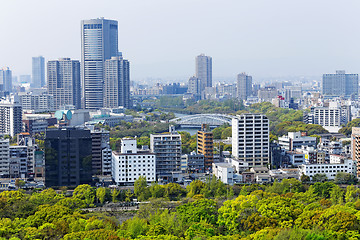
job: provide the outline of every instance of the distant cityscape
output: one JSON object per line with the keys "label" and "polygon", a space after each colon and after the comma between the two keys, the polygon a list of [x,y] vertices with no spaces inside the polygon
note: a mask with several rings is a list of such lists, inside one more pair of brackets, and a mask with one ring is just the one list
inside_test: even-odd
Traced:
{"label": "distant cityscape", "polygon": [[[192,181],[212,174],[226,184],[271,182],[278,178],[291,177],[300,179],[303,174],[312,178],[317,174],[325,174],[327,179],[334,179],[338,172],[345,172],[360,177],[360,148],[357,144],[360,134],[355,127],[352,134],[344,130],[352,120],[360,119],[359,92],[359,75],[338,70],[334,73],[324,73],[321,81],[287,81],[259,82],[246,72],[240,72],[231,83],[214,83],[212,73],[212,57],[202,53],[195,57],[194,75],[189,77],[188,82],[163,84],[159,82],[141,84],[131,81],[130,70],[130,61],[124,58],[118,46],[118,21],[101,18],[81,21],[81,60],[66,58],[47,60],[41,56],[32,57],[32,75],[12,76],[11,68],[0,69],[0,119],[1,144],[0,173],[2,188],[13,187],[15,178],[48,187],[93,184],[131,186],[143,175],[149,183],[155,181],[162,183],[177,182],[185,185]],[[274,138],[276,128],[272,114],[263,110],[266,105],[297,116],[291,119],[307,126],[317,126],[318,130],[312,132],[296,127]],[[190,135],[196,134],[196,143],[185,151],[184,135],[187,130]],[[211,105],[231,104],[227,107],[195,111],[190,108],[201,105]],[[226,138],[214,137],[214,131],[232,128]],[[134,128],[133,134],[122,136],[121,131],[123,126],[128,126],[127,132]],[[149,129],[151,125],[160,126],[157,130],[139,131],[135,129]],[[141,138],[147,139],[145,144],[140,144]]]}

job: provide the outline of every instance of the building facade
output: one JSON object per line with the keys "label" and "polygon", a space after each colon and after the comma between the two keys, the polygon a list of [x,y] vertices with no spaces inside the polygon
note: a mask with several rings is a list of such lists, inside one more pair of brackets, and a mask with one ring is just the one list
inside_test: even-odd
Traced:
{"label": "building facade", "polygon": [[181,172],[184,173],[203,173],[205,172],[204,159],[204,155],[200,154],[197,154],[196,152],[192,152],[189,154],[185,154],[181,156]]}
{"label": "building facade", "polygon": [[91,131],[92,145],[92,166],[93,174],[96,175],[111,175],[111,153],[110,154],[110,160],[109,157],[109,153],[108,155],[109,149],[111,151],[109,144],[110,139],[109,134],[109,132],[104,130],[93,130],[95,131]]}
{"label": "building facade", "polygon": [[156,154],[156,175],[158,179],[162,179],[166,181],[177,181],[177,179],[172,179],[172,172],[181,172],[181,135],[176,132],[173,126],[170,126],[170,130],[169,133],[159,134],[150,134],[150,148],[152,152]]}
{"label": "building facade", "polygon": [[358,96],[358,86],[359,82],[358,78],[358,74],[346,74],[344,70],[343,70],[336,71],[336,74],[324,74],[322,80],[322,94],[326,97],[345,97],[349,98],[352,96],[356,99]]}
{"label": "building facade", "polygon": [[242,73],[237,75],[237,98],[244,100],[248,99],[246,98],[252,95],[252,76],[250,76],[245,73]]}
{"label": "building facade", "polygon": [[3,136],[0,136],[0,177],[2,178],[9,177],[10,174],[9,169],[10,164],[9,159],[9,139],[4,139]]}
{"label": "building facade", "polygon": [[81,184],[90,184],[92,181],[92,142],[90,130],[79,129],[75,128],[65,128],[61,129],[47,129],[45,135],[45,183],[46,187],[57,186],[77,186]]}
{"label": "building facade", "polygon": [[278,139],[279,140],[279,144],[281,148],[287,151],[294,151],[299,148],[302,148],[302,146],[312,147],[316,148],[317,144],[317,140],[316,137],[312,137],[304,136],[300,133],[302,132],[288,132],[288,135],[283,136]]}
{"label": "building facade", "polygon": [[116,108],[120,106],[127,108],[131,107],[130,106],[130,76],[129,61],[120,57],[113,57],[105,61],[105,70],[104,93],[104,107],[109,108]]}
{"label": "building facade", "polygon": [[44,57],[40,56],[36,57],[33,57],[32,60],[32,81],[33,87],[38,88],[45,86],[45,61]]}
{"label": "building facade", "polygon": [[258,166],[262,166],[266,165],[270,162],[269,127],[269,119],[265,115],[259,114],[242,114],[232,119],[232,153],[235,158],[241,161],[246,161],[249,165],[249,167]]}
{"label": "building facade", "polygon": [[77,109],[81,108],[80,73],[80,62],[76,60],[72,60],[69,58],[61,58],[58,60],[48,61],[47,68],[47,75],[48,83],[47,81],[48,94],[53,95],[54,101],[54,105],[57,110],[62,106],[69,105],[73,105]]}
{"label": "building facade", "polygon": [[98,109],[103,107],[104,97],[103,91],[104,75],[105,73],[104,68],[105,60],[118,56],[118,23],[117,21],[102,18],[98,19],[84,20],[81,23],[82,49],[82,100],[83,108],[92,109]]}
{"label": "building facade", "polygon": [[204,162],[205,168],[210,169],[212,166],[213,161],[214,163],[213,156],[214,147],[213,142],[213,134],[210,130],[206,130],[208,129],[204,123],[201,130],[197,132],[197,150],[198,154],[200,154],[204,155]]}
{"label": "building facade", "polygon": [[53,95],[41,93],[42,94],[38,94],[30,92],[23,94],[19,94],[20,105],[21,105],[23,110],[31,110],[37,112],[53,111],[55,110],[54,105],[54,99]]}
{"label": "building facade", "polygon": [[188,81],[188,91],[187,91],[188,93],[197,94],[201,94],[201,85],[200,81],[197,77],[193,76],[194,77],[190,77]]}
{"label": "building facade", "polygon": [[0,91],[7,92],[12,92],[12,71],[7,67],[1,70],[0,68]]}
{"label": "building facade", "polygon": [[17,134],[21,132],[22,132],[22,109],[21,105],[17,103],[5,102],[0,102],[0,133],[3,134],[7,134],[13,137]]}
{"label": "building facade", "polygon": [[305,175],[309,176],[311,179],[314,175],[319,174],[324,174],[326,175],[328,180],[334,180],[337,173],[340,172],[348,173],[354,175],[356,175],[356,162],[350,159],[349,159],[338,162],[333,162],[322,164],[304,164],[299,166],[299,168],[300,176]]}
{"label": "building facade", "polygon": [[195,77],[199,79],[200,81],[200,90],[201,92],[205,90],[205,87],[212,87],[212,58],[209,56],[205,56],[204,54],[200,54],[200,55],[196,57],[196,62]]}
{"label": "building facade", "polygon": [[360,175],[360,128],[358,127],[354,127],[352,128],[351,143],[352,158],[357,164],[357,176],[359,179]]}
{"label": "building facade", "polygon": [[146,152],[139,152],[137,149],[137,144],[136,139],[131,139],[125,138],[121,140],[121,151],[119,152],[114,151],[112,154],[112,176],[115,183],[119,185],[126,185],[128,184],[133,185],[135,181],[141,177],[145,177],[148,182],[152,182],[156,181],[156,156],[154,153]]}

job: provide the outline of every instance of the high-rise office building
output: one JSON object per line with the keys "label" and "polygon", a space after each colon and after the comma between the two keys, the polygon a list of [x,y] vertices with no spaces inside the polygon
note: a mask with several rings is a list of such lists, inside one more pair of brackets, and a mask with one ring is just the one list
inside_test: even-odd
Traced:
{"label": "high-rise office building", "polygon": [[84,20],[81,22],[82,50],[82,103],[84,108],[91,109],[98,109],[103,107],[104,97],[103,91],[104,77],[105,72],[104,67],[105,60],[110,59],[113,57],[118,56],[118,23],[117,21],[102,18],[98,19]]}
{"label": "high-rise office building", "polygon": [[237,98],[244,100],[248,99],[246,98],[252,95],[252,77],[248,75],[246,73],[242,73],[237,75]]}
{"label": "high-rise office building", "polygon": [[341,71],[336,71],[336,74],[325,74],[323,75],[322,84],[322,94],[326,97],[348,97],[346,98],[352,97],[357,98],[358,96],[358,85],[359,83],[358,74],[346,74],[344,70],[339,70]]}
{"label": "high-rise office building", "polygon": [[0,91],[7,92],[11,92],[12,90],[12,71],[7,67],[0,70]]}
{"label": "high-rise office building", "polygon": [[47,83],[48,93],[54,97],[54,106],[57,110],[61,106],[69,105],[73,105],[77,109],[81,108],[80,68],[80,62],[76,60],[72,60],[69,58],[61,58],[58,60],[48,61],[47,68]]}
{"label": "high-rise office building", "polygon": [[232,155],[237,159],[248,163],[249,167],[258,166],[263,166],[268,164],[270,159],[269,146],[269,122],[268,118],[264,115],[258,114],[242,114],[232,119]]}
{"label": "high-rise office building", "polygon": [[46,187],[57,186],[76,186],[82,184],[90,184],[92,181],[92,142],[90,130],[71,128],[64,128],[62,129],[47,129],[45,136],[45,183]]}
{"label": "high-rise office building", "polygon": [[19,133],[22,132],[22,108],[20,104],[6,101],[2,102],[0,102],[0,133],[5,134],[7,134],[13,137]]}
{"label": "high-rise office building", "polygon": [[32,60],[32,81],[33,87],[38,88],[45,86],[45,61],[44,57],[40,56],[38,57],[33,57]]}
{"label": "high-rise office building", "polygon": [[205,87],[212,87],[212,58],[203,54],[202,54],[196,57],[196,68],[195,77],[197,77],[200,81],[200,90],[201,92],[205,90]]}
{"label": "high-rise office building", "polygon": [[105,61],[105,70],[104,93],[104,107],[111,108],[116,108],[120,106],[128,108],[130,105],[130,89],[129,64],[128,60],[123,59],[121,55],[117,57],[113,57]]}
{"label": "high-rise office building", "polygon": [[210,169],[213,163],[213,153],[214,149],[213,142],[213,133],[208,129],[207,128],[206,124],[202,124],[201,130],[197,132],[197,148],[198,154],[200,154],[204,155],[204,164],[205,168]]}
{"label": "high-rise office building", "polygon": [[166,181],[177,181],[178,179],[173,179],[173,173],[180,172],[181,168],[180,169],[181,163],[181,135],[175,131],[174,126],[169,126],[169,133],[159,134],[150,134],[150,148],[152,152],[156,154],[156,174],[158,179],[162,179]]}

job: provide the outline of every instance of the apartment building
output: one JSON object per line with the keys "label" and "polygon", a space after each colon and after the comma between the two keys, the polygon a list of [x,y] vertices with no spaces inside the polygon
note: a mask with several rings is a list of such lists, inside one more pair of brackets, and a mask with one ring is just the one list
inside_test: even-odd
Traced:
{"label": "apartment building", "polygon": [[147,182],[151,182],[156,181],[156,154],[149,152],[139,152],[137,149],[137,144],[136,139],[125,138],[121,140],[121,148],[120,152],[116,151],[112,151],[112,177],[116,184],[121,185],[133,185],[138,178],[142,176],[146,178]]}
{"label": "apartment building", "polygon": [[174,126],[169,126],[169,133],[155,134],[150,134],[150,148],[152,152],[156,154],[156,177],[165,181],[176,181],[180,180],[172,177],[174,172],[181,172],[181,135],[175,131]]}
{"label": "apartment building", "polygon": [[213,156],[214,147],[213,144],[213,133],[208,129],[207,128],[206,124],[202,124],[201,130],[197,132],[197,150],[198,154],[200,154],[204,155],[204,164],[207,169],[211,168],[213,161],[214,163]]}
{"label": "apartment building", "polygon": [[258,166],[263,166],[268,164],[270,160],[269,143],[269,119],[265,115],[259,114],[242,114],[232,119],[232,153],[235,158],[239,160],[247,162],[249,165],[249,167]]}

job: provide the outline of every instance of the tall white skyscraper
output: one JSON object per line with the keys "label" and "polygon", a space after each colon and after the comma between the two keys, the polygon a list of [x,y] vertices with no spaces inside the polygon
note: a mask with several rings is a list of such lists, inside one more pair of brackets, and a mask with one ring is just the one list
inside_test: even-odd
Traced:
{"label": "tall white skyscraper", "polygon": [[47,67],[48,84],[47,85],[49,94],[53,95],[54,99],[54,105],[57,110],[60,106],[69,105],[73,105],[77,109],[81,108],[80,78],[80,62],[77,60],[72,60],[69,58],[61,58],[58,60],[49,61]]}
{"label": "tall white skyscraper", "polygon": [[45,86],[45,60],[43,56],[38,56],[40,57],[33,57],[32,60],[32,79],[33,87],[38,88]]}
{"label": "tall white skyscraper", "polygon": [[255,166],[263,166],[269,163],[269,122],[268,118],[264,115],[258,114],[242,114],[232,119],[232,155],[239,160],[244,161],[248,163],[250,167]]}
{"label": "tall white skyscraper", "polygon": [[110,59],[105,61],[105,70],[104,93],[104,107],[111,108],[116,108],[122,106],[128,108],[130,105],[130,89],[129,64],[128,60],[123,59],[121,55],[118,57],[113,57]]}
{"label": "tall white skyscraper", "polygon": [[98,19],[84,20],[81,22],[82,50],[82,103],[84,108],[91,109],[98,109],[103,107],[104,97],[103,91],[104,89],[104,73],[105,75],[104,66],[105,60],[118,56],[118,22],[113,20],[107,20],[103,18]]}
{"label": "tall white skyscraper", "polygon": [[252,77],[247,75],[246,73],[242,73],[237,75],[237,98],[244,100],[248,99],[246,98],[252,95]]}
{"label": "tall white skyscraper", "polygon": [[196,70],[195,77],[197,77],[200,81],[201,89],[200,87],[201,92],[205,90],[205,87],[212,87],[212,58],[203,54],[202,54],[196,57]]}
{"label": "tall white skyscraper", "polygon": [[7,92],[11,92],[12,90],[12,71],[7,67],[0,70],[0,91]]}

